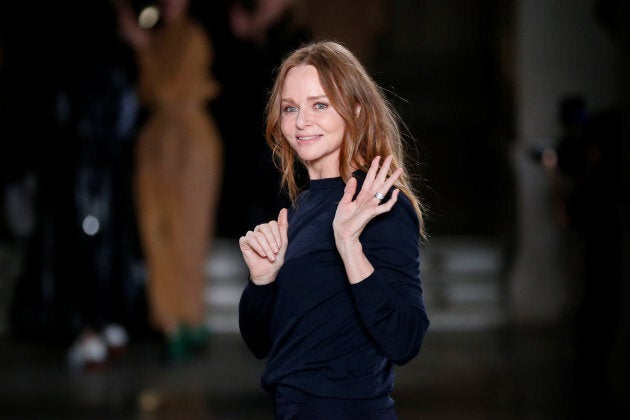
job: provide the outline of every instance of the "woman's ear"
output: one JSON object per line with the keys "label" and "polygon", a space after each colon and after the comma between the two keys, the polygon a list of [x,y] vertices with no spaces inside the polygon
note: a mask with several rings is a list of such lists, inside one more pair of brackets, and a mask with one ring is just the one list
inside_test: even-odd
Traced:
{"label": "woman's ear", "polygon": [[355,117],[357,117],[358,118],[361,112],[361,107],[360,105],[356,105],[355,110]]}

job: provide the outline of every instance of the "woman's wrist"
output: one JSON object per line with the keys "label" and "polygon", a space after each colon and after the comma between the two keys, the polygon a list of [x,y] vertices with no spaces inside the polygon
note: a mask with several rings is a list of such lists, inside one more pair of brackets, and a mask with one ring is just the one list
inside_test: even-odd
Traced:
{"label": "woman's wrist", "polygon": [[374,268],[363,252],[362,245],[358,239],[348,239],[350,240],[338,241],[336,243],[338,251],[343,261],[348,279],[351,284],[355,284],[360,282],[366,278],[374,272]]}
{"label": "woman's wrist", "polygon": [[363,253],[362,249],[362,245],[360,241],[356,238],[335,238],[335,241],[337,249],[342,258],[342,259],[349,258],[359,255]]}
{"label": "woman's wrist", "polygon": [[276,273],[271,273],[255,276],[250,273],[250,279],[255,285],[260,286],[267,285],[275,281]]}

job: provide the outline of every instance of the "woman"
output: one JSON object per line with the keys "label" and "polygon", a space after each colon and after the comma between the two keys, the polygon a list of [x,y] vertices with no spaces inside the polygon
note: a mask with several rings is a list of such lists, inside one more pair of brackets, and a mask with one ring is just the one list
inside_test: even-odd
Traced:
{"label": "woman", "polygon": [[188,14],[188,0],[159,0],[160,20],[156,27],[145,29],[140,27],[129,4],[119,0],[117,4],[121,33],[135,51],[139,72],[139,96],[149,114],[137,138],[135,184],[140,236],[148,267],[148,291],[153,324],[166,337],[168,355],[173,362],[183,361],[205,346],[208,336],[204,321],[206,305],[204,294],[208,281],[204,268],[214,235],[216,211],[223,173],[223,147],[216,123],[207,110],[207,103],[218,95],[219,86],[210,73],[212,61],[212,45],[203,27]]}
{"label": "woman", "polygon": [[[383,94],[354,55],[339,43],[321,40],[297,49],[283,61],[268,101],[266,136],[282,175],[282,181],[293,203],[290,209],[281,209],[277,219],[257,226],[238,240],[250,277],[241,297],[239,319],[242,337],[257,358],[267,358],[262,380],[263,388],[275,394],[276,418],[395,419],[394,402],[390,396],[393,386],[393,366],[404,364],[417,355],[429,324],[422,295],[419,267],[419,244],[424,235],[420,202],[415,196],[403,167],[403,143],[398,118]],[[300,190],[299,164],[308,172],[308,189]]]}

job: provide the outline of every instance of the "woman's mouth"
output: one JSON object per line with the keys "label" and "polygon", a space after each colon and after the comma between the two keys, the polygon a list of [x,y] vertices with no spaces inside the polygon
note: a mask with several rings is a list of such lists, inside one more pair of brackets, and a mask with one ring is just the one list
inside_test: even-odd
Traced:
{"label": "woman's mouth", "polygon": [[322,137],[321,135],[307,135],[303,136],[297,136],[298,143],[299,142],[307,142],[316,140]]}

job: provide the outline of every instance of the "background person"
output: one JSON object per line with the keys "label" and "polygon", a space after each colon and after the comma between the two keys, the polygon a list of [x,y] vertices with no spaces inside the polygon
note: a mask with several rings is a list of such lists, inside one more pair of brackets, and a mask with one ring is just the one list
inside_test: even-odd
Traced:
{"label": "background person", "polygon": [[148,269],[148,291],[152,322],[167,339],[169,357],[174,361],[182,361],[206,346],[209,332],[204,321],[206,305],[204,296],[207,280],[204,266],[214,238],[216,209],[222,181],[223,151],[221,138],[212,115],[208,111],[208,102],[218,95],[219,86],[211,74],[213,47],[203,27],[188,14],[188,0],[162,0],[158,2],[160,15],[155,27],[145,29],[139,25],[132,7],[123,1],[117,1],[120,33],[135,50],[138,69],[139,97],[146,110],[146,118],[138,136],[135,153],[135,186],[139,231]]}

